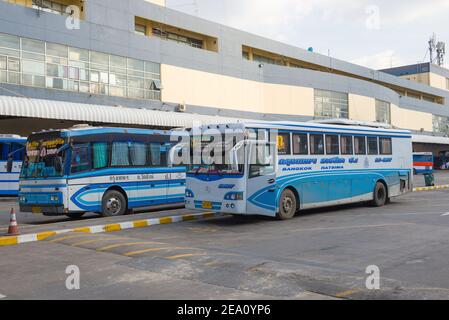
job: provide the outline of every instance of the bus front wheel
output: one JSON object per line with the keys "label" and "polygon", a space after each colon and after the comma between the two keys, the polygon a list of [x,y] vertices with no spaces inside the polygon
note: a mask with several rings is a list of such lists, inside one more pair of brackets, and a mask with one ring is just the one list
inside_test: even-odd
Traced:
{"label": "bus front wheel", "polygon": [[376,207],[380,207],[384,206],[387,202],[388,199],[387,190],[385,186],[382,182],[377,182],[374,191],[374,195],[372,203],[372,205]]}
{"label": "bus front wheel", "polygon": [[107,217],[124,215],[127,210],[127,202],[125,196],[121,192],[114,190],[109,190],[104,196],[102,202],[102,216]]}
{"label": "bus front wheel", "polygon": [[280,198],[279,209],[279,213],[278,211],[277,218],[280,220],[286,220],[291,219],[295,216],[297,209],[297,202],[295,194],[289,189],[285,189],[287,190],[284,190]]}

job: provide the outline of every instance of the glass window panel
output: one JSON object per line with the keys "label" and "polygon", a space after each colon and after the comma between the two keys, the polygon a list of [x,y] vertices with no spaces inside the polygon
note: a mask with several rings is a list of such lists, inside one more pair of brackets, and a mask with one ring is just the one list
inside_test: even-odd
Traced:
{"label": "glass window panel", "polygon": [[310,151],[311,155],[324,155],[324,137],[323,135],[311,134],[310,137]]}
{"label": "glass window panel", "polygon": [[142,78],[128,77],[128,86],[135,88],[144,88],[144,79]]}
{"label": "glass window panel", "polygon": [[143,99],[144,97],[144,90],[138,89],[128,88],[128,97],[133,98]]}
{"label": "glass window panel", "polygon": [[45,55],[34,53],[26,52],[22,52],[22,58],[25,59],[31,59],[41,61],[45,61]]}
{"label": "glass window panel", "polygon": [[31,39],[23,38],[22,39],[22,50],[32,52],[41,54],[45,54],[45,42],[40,41]]}
{"label": "glass window panel", "polygon": [[80,61],[89,62],[89,52],[88,50],[71,47],[69,49],[69,57],[71,60],[75,60]]}
{"label": "glass window panel", "polygon": [[89,151],[90,149],[88,145],[83,145],[81,146],[74,146],[72,151],[71,162],[71,173],[76,173],[83,172],[89,170],[90,170],[90,162]]}
{"label": "glass window panel", "polygon": [[18,50],[8,49],[4,48],[0,48],[0,54],[9,56],[18,57],[20,56],[20,51]]}
{"label": "glass window panel", "polygon": [[138,70],[140,71],[144,71],[144,61],[135,59],[128,58],[128,69]]}
{"label": "glass window panel", "polygon": [[93,63],[103,65],[109,65],[109,55],[103,53],[91,51],[90,54],[90,62]]}
{"label": "glass window panel", "polygon": [[131,165],[136,166],[144,166],[147,162],[147,153],[148,155],[147,145],[143,143],[132,143],[130,147],[130,159]]}
{"label": "glass window panel", "polygon": [[15,84],[20,84],[20,73],[12,72],[8,72],[8,83]]}
{"label": "glass window panel", "polygon": [[376,137],[368,137],[368,154],[371,155],[378,155],[379,152],[378,147],[378,138]]}
{"label": "glass window panel", "polygon": [[0,69],[0,82],[2,83],[6,83],[7,81],[7,72],[5,71],[1,71]]}
{"label": "glass window panel", "polygon": [[127,61],[125,57],[118,56],[112,55],[111,54],[110,59],[111,66],[114,66],[124,68],[126,69],[127,63]]}
{"label": "glass window panel", "polygon": [[20,71],[20,59],[16,58],[14,58],[8,57],[8,70],[13,71]]}
{"label": "glass window panel", "polygon": [[109,91],[110,91],[110,95],[112,96],[125,97],[126,95],[126,89],[127,88],[123,87],[110,86]]}
{"label": "glass window panel", "polygon": [[100,78],[100,75],[98,71],[90,71],[90,81],[95,82],[99,82]]}
{"label": "glass window panel", "polygon": [[63,78],[67,78],[68,74],[68,67],[66,66],[51,64],[47,64],[47,68],[46,66],[47,72],[47,76]]}
{"label": "glass window panel", "polygon": [[79,82],[77,81],[69,80],[68,83],[68,90],[73,91],[79,91]]}
{"label": "glass window panel", "polygon": [[70,79],[74,79],[78,80],[79,78],[79,70],[78,68],[70,67],[69,68],[69,77]]}
{"label": "glass window panel", "polygon": [[7,57],[5,56],[0,56],[0,69],[2,69],[6,70],[7,68]]}
{"label": "glass window panel", "polygon": [[112,74],[110,74],[110,84],[117,86],[126,86],[127,84],[127,79],[126,75]]}
{"label": "glass window panel", "polygon": [[69,61],[68,65],[69,64],[71,66],[82,68],[89,68],[89,63],[85,62],[75,61]]}
{"label": "glass window panel", "polygon": [[130,165],[129,156],[129,144],[126,142],[113,142],[112,144],[112,148],[111,165],[114,166],[128,166]]}
{"label": "glass window panel", "polygon": [[91,63],[90,65],[91,69],[95,69],[101,71],[109,71],[109,68],[107,64],[103,65],[99,64],[95,64]]}
{"label": "glass window panel", "polygon": [[104,84],[96,83],[91,83],[90,86],[90,92],[96,94],[102,94],[107,95],[108,93],[108,86]]}
{"label": "glass window panel", "polygon": [[27,86],[44,87],[46,86],[45,78],[44,76],[34,75],[24,74],[22,77],[22,84]]}
{"label": "glass window panel", "polygon": [[109,82],[109,74],[105,72],[101,72],[100,75],[100,82],[103,83],[108,84]]}
{"label": "glass window panel", "polygon": [[392,139],[390,138],[381,138],[379,139],[380,153],[382,155],[391,155],[392,153]]}
{"label": "glass window panel", "polygon": [[126,73],[127,70],[124,68],[117,67],[113,66],[110,67],[110,72],[122,74],[126,75],[127,71]]}
{"label": "glass window panel", "polygon": [[89,70],[83,69],[79,69],[79,74],[80,80],[83,80],[88,81],[89,79]]}
{"label": "glass window panel", "polygon": [[48,88],[52,88],[56,89],[65,90],[67,89],[67,80],[64,79],[47,77],[46,80],[46,85]]}
{"label": "glass window panel", "polygon": [[108,144],[104,142],[97,142],[92,144],[93,156],[93,168],[96,169],[100,169],[105,168],[108,166],[109,158],[109,151]]}
{"label": "glass window panel", "polygon": [[279,155],[287,155],[291,154],[290,141],[290,133],[279,133],[277,142],[278,152]]}
{"label": "glass window panel", "polygon": [[80,82],[79,87],[79,91],[84,93],[88,93],[90,88],[89,83],[87,82]]}
{"label": "glass window panel", "polygon": [[142,77],[143,79],[144,75],[144,72],[140,71],[137,71],[128,69],[128,75],[133,76]]}
{"label": "glass window panel", "polygon": [[307,134],[293,134],[293,154],[296,155],[307,155],[308,153],[308,138]]}
{"label": "glass window panel", "polygon": [[152,166],[160,166],[162,162],[162,150],[160,149],[163,147],[159,144],[155,143],[151,143],[150,146],[150,164]]}
{"label": "glass window panel", "polygon": [[366,149],[366,137],[359,136],[355,136],[357,137],[354,137],[354,144],[355,154],[358,155],[365,155],[367,154]]}
{"label": "glass window panel", "polygon": [[339,155],[339,136],[337,135],[326,135],[326,154],[329,155]]}
{"label": "glass window panel", "polygon": [[51,43],[47,43],[47,55],[55,56],[65,58],[69,57],[68,56],[68,47],[64,45],[57,44]]}
{"label": "glass window panel", "polygon": [[147,61],[145,61],[145,71],[148,72],[156,74],[160,74],[160,64]]}
{"label": "glass window panel", "polygon": [[344,155],[353,155],[353,141],[352,136],[341,136],[341,144],[340,142],[341,150],[341,154]]}
{"label": "glass window panel", "polygon": [[344,93],[315,89],[315,117],[334,118],[348,118],[349,116],[348,95]]}
{"label": "glass window panel", "polygon": [[19,50],[20,48],[20,38],[16,36],[9,35],[0,33],[0,47],[4,47],[6,48]]}
{"label": "glass window panel", "polygon": [[22,71],[23,73],[27,73],[39,75],[45,75],[45,63],[41,62],[32,61],[28,60],[23,60],[22,63]]}

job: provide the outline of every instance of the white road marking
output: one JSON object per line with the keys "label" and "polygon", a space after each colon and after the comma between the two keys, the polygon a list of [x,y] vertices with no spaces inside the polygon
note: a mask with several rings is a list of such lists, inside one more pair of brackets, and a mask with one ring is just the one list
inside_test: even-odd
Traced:
{"label": "white road marking", "polygon": [[449,216],[449,212],[447,213],[440,215],[442,216]]}
{"label": "white road marking", "polygon": [[6,298],[6,296],[1,294],[0,295],[0,299],[2,299]]}

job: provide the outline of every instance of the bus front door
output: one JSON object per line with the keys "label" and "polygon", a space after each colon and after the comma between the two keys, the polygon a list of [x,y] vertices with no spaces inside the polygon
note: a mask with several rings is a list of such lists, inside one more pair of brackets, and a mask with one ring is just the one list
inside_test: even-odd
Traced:
{"label": "bus front door", "polygon": [[250,142],[247,147],[247,183],[246,191],[247,201],[247,207],[246,214],[252,214],[263,215],[273,217],[276,215],[276,197],[277,193],[276,182],[276,151],[275,144],[272,144],[264,142]]}

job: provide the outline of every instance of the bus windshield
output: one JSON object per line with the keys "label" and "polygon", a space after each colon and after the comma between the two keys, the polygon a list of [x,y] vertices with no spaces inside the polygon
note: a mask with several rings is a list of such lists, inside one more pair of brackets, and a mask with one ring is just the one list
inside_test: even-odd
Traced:
{"label": "bus windshield", "polygon": [[244,175],[244,143],[236,143],[235,140],[231,142],[225,142],[221,141],[216,143],[213,142],[213,139],[206,139],[199,137],[192,137],[192,158],[189,173],[197,174],[222,175]]}
{"label": "bus windshield", "polygon": [[59,149],[64,146],[65,142],[62,138],[45,141],[30,141],[27,145],[27,154],[23,163],[20,177],[25,179],[28,178],[49,178],[62,177],[65,159],[65,152],[58,152]]}

